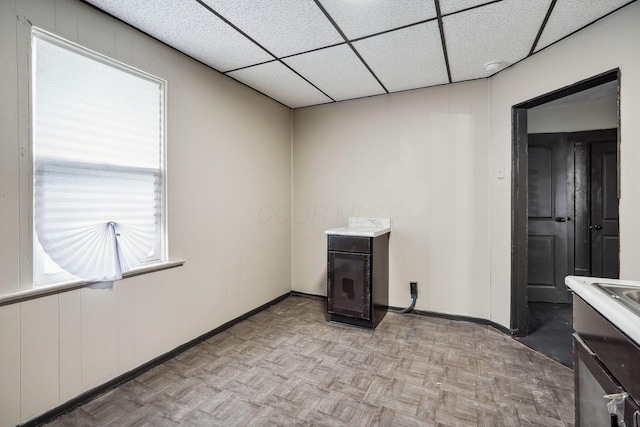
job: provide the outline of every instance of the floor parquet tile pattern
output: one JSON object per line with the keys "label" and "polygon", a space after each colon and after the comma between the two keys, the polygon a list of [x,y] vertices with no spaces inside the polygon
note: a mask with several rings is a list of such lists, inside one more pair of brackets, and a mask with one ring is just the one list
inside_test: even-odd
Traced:
{"label": "floor parquet tile pattern", "polygon": [[539,354],[489,326],[410,314],[389,313],[374,332],[327,322],[325,318],[325,303],[314,299],[292,296],[184,352],[172,359],[115,388],[49,423],[50,427],[67,426],[427,426],[573,426],[573,371]]}

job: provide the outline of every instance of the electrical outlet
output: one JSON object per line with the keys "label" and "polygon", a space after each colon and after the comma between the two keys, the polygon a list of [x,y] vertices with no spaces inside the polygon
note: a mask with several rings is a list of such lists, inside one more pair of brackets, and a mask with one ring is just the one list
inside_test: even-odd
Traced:
{"label": "electrical outlet", "polygon": [[417,299],[418,292],[418,289],[417,282],[410,282],[410,290],[412,298],[414,295]]}

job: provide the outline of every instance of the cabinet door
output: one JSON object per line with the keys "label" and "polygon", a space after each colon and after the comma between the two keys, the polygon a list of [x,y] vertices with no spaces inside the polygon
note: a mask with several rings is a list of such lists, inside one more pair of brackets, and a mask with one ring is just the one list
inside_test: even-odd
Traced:
{"label": "cabinet door", "polygon": [[596,357],[582,340],[574,334],[574,351],[575,403],[576,427],[599,427],[618,426],[618,419],[613,417],[607,405],[609,401],[605,396],[624,392],[606,369],[602,367]]}
{"label": "cabinet door", "polygon": [[327,285],[328,301],[327,308],[329,313],[371,320],[371,279],[370,274],[371,256],[366,254],[357,254],[337,252],[328,252],[328,280]]}

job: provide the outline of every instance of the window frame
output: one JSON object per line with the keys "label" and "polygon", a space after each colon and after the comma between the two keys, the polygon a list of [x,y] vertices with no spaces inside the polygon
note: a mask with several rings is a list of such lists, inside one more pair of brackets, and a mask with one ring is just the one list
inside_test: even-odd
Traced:
{"label": "window frame", "polygon": [[36,251],[42,251],[35,232],[34,204],[35,196],[35,182],[34,178],[36,171],[34,159],[35,135],[34,121],[36,100],[35,85],[36,62],[35,39],[38,38],[74,53],[137,77],[159,85],[160,95],[159,164],[158,173],[159,177],[158,192],[158,238],[156,256],[144,261],[138,266],[123,272],[123,278],[182,265],[183,262],[169,262],[167,191],[167,81],[149,73],[45,30],[34,26],[29,26],[28,59],[28,111],[29,129],[28,133],[29,203],[29,274],[23,274],[23,284],[22,289],[36,290],[54,288],[62,288],[66,289],[71,286],[87,284],[91,281],[80,279],[65,272],[51,274],[51,280],[36,282],[36,269],[43,267],[45,261],[44,257],[39,257],[40,264],[36,263]]}

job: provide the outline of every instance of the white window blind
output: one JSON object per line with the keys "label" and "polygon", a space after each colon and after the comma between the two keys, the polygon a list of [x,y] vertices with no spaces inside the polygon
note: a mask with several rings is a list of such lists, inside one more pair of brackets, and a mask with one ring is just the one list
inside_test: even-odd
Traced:
{"label": "white window blind", "polygon": [[163,261],[164,223],[163,206],[163,174],[164,82],[35,29],[32,38],[32,109],[34,189],[34,283],[38,284],[56,281],[60,274],[92,281],[108,281],[122,278],[122,273],[145,262]]}

